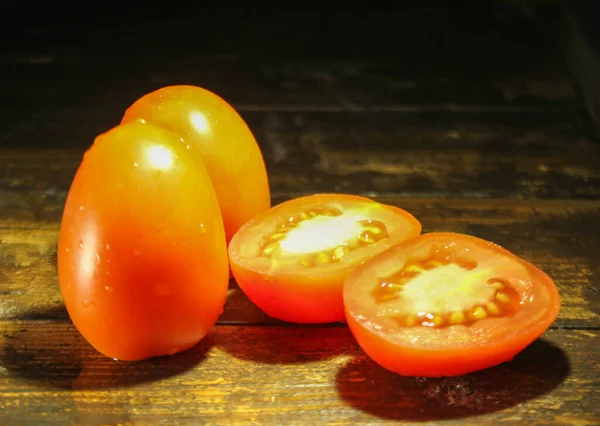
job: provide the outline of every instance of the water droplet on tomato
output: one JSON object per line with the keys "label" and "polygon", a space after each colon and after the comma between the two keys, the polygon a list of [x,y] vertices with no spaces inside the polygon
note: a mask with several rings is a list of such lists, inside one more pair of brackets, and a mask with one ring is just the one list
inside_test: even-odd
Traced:
{"label": "water droplet on tomato", "polygon": [[112,292],[113,290],[113,288],[112,287],[107,285],[106,287],[105,285],[105,290],[109,292]]}
{"label": "water droplet on tomato", "polygon": [[100,263],[100,255],[101,254],[97,253],[95,255],[96,260],[96,264],[99,265]]}
{"label": "water droplet on tomato", "polygon": [[91,305],[91,301],[86,299],[83,299],[81,302],[81,306],[85,308],[89,307]]}
{"label": "water droplet on tomato", "polygon": [[69,252],[70,250],[67,246],[65,249],[66,252]]}
{"label": "water droplet on tomato", "polygon": [[204,224],[202,222],[200,225],[200,232],[203,234],[207,232],[207,230]]}
{"label": "water droplet on tomato", "polygon": [[83,211],[84,210],[84,206],[82,204],[79,208],[80,211]]}
{"label": "water droplet on tomato", "polygon": [[138,167],[138,163],[136,162],[134,162],[133,165],[134,167]]}
{"label": "water droplet on tomato", "polygon": [[84,247],[83,241],[81,239],[79,242],[79,247],[82,248]]}
{"label": "water droplet on tomato", "polygon": [[105,243],[105,247],[107,251],[110,250],[110,246],[108,243],[106,245]]}

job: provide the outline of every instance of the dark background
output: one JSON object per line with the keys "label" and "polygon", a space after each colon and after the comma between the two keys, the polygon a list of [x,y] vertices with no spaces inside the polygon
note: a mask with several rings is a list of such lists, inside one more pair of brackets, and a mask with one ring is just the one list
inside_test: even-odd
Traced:
{"label": "dark background", "polygon": [[[218,92],[232,103],[265,102],[259,93],[247,100],[240,92],[259,92],[240,81],[252,66],[265,68],[285,61],[309,64],[317,62],[358,61],[362,64],[392,68],[387,73],[390,79],[417,81],[428,80],[429,88],[416,93],[404,93],[402,98],[386,98],[386,87],[365,87],[363,91],[377,92],[377,103],[417,103],[500,104],[505,101],[483,86],[481,96],[473,96],[461,85],[463,81],[485,83],[499,75],[543,75],[549,83],[572,79],[587,110],[596,118],[597,101],[600,91],[594,77],[597,63],[588,57],[599,45],[598,31],[594,30],[594,18],[600,15],[600,7],[596,1],[575,1],[571,2],[522,0],[454,1],[409,1],[394,5],[381,2],[341,4],[293,2],[289,4],[182,2],[139,3],[71,2],[59,1],[37,2],[9,0],[0,4],[1,40],[1,104],[4,112],[17,121],[36,111],[36,104],[99,105],[109,101],[98,97],[113,89],[123,92],[121,106],[162,85],[182,83],[197,84]],[[530,94],[524,93],[515,103],[528,104]],[[297,77],[300,72],[293,69],[279,79]],[[365,80],[355,79],[355,89],[365,85]],[[359,97],[351,102],[360,105],[368,103]],[[332,93],[325,87],[320,91],[325,98]],[[221,72],[229,73],[225,81],[217,75]],[[29,85],[29,94],[20,88]]]}

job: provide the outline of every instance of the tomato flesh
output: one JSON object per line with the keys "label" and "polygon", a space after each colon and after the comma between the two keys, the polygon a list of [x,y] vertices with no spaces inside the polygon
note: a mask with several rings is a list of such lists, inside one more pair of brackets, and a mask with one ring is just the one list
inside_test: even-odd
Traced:
{"label": "tomato flesh", "polygon": [[376,362],[386,368],[403,375],[436,377],[459,375],[493,366],[510,360],[543,333],[557,317],[560,306],[559,296],[554,282],[540,270],[499,246],[472,236],[449,233],[431,233],[419,236],[399,244],[372,258],[356,269],[347,280],[344,287],[344,304],[349,327],[364,351]]}
{"label": "tomato flesh", "polygon": [[409,213],[396,207],[384,205],[364,197],[336,194],[318,194],[286,201],[259,215],[241,228],[231,241],[229,248],[231,270],[240,287],[253,302],[269,315],[282,320],[299,323],[316,323],[345,321],[342,297],[343,282],[353,268],[371,256],[384,250],[394,244],[420,234],[421,224]]}
{"label": "tomato flesh", "polygon": [[117,127],[98,137],[86,153],[71,185],[64,209],[58,244],[58,272],[60,287],[67,310],[74,324],[91,345],[106,356],[123,360],[134,360],[179,352],[195,344],[206,335],[223,309],[227,291],[229,274],[224,230],[217,199],[206,169],[173,133],[148,123],[132,122]]}
{"label": "tomato flesh", "polygon": [[209,174],[217,195],[223,219],[228,242],[240,227],[260,212],[268,209],[271,205],[269,184],[265,164],[259,147],[251,131],[242,118],[227,102],[215,94],[200,87],[185,85],[178,85],[161,88],[140,98],[128,108],[122,119],[122,123],[142,119],[177,133],[199,154]]}

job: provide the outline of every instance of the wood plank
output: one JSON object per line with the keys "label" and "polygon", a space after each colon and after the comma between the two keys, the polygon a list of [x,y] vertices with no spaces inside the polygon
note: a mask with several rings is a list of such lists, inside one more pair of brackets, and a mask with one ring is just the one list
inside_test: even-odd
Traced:
{"label": "wood plank", "polygon": [[[573,114],[461,114],[439,113],[365,112],[356,113],[248,112],[243,114],[261,146],[267,166],[272,192],[278,194],[342,191],[376,194],[394,193],[410,196],[528,198],[600,198],[600,144],[585,120]],[[6,149],[0,151],[0,189],[47,190],[51,198],[55,192],[67,190],[84,152],[97,134],[109,128],[115,123],[93,108],[83,112],[75,108],[64,112],[54,121],[40,121],[30,127],[14,127],[12,133],[5,133],[0,145]]]}
{"label": "wood plank", "polygon": [[[461,199],[414,199],[399,197],[376,198],[383,202],[399,206],[413,213],[423,224],[424,232],[447,231],[467,233],[496,242],[543,269],[557,282],[563,306],[555,327],[600,327],[600,252],[595,248],[600,240],[600,201],[477,200]],[[39,218],[15,218],[1,203],[9,197],[0,196],[0,257],[3,261],[0,277],[0,319],[67,319],[59,291],[56,273],[56,250],[60,213],[58,208],[52,212],[31,211]],[[232,281],[227,304],[219,322],[229,324],[264,324],[274,322],[254,306]],[[11,212],[22,212],[23,206]],[[276,198],[275,203],[284,200]]]}
{"label": "wood plank", "polygon": [[592,354],[597,352],[600,341],[598,331],[566,330],[549,331],[509,363],[476,373],[452,378],[433,379],[401,377],[376,366],[357,346],[347,328],[265,327],[218,326],[197,346],[179,355],[133,363],[117,362],[101,356],[90,347],[70,324],[61,322],[11,322],[0,322],[0,422],[19,424],[35,420],[35,424],[160,424],[166,423],[241,424],[371,424],[388,422],[475,425],[524,423],[574,425],[594,425],[600,422],[597,408],[600,403],[600,365]]}

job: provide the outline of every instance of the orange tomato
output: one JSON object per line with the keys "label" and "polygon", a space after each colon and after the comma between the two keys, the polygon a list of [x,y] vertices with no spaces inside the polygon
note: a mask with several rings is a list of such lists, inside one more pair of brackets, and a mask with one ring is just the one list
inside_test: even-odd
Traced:
{"label": "orange tomato", "polygon": [[392,245],[420,233],[421,225],[413,216],[400,208],[384,205],[364,197],[336,194],[321,194],[294,199],[278,205],[260,214],[241,228],[232,239],[229,248],[231,270],[240,287],[250,299],[268,315],[282,320],[299,323],[316,323],[344,321],[342,290],[344,280],[355,266]]}
{"label": "orange tomato", "polygon": [[222,311],[228,287],[228,264],[224,229],[215,192],[204,166],[172,132],[150,124],[136,121],[118,126],[99,136],[83,158],[68,194],[61,224],[58,248],[58,271],[60,286],[66,307],[74,324],[91,345],[107,356],[124,360],[136,360],[153,356],[171,354],[193,346],[206,335]]}
{"label": "orange tomato", "polygon": [[370,259],[353,272],[344,285],[344,303],[349,327],[366,354],[383,367],[403,375],[416,376],[454,376],[490,367],[510,360],[543,333],[557,317],[560,307],[559,294],[553,281],[539,269],[493,243],[467,235],[448,233],[430,233],[405,241]]}
{"label": "orange tomato", "polygon": [[265,164],[260,150],[252,133],[240,115],[225,101],[212,92],[198,87],[181,85],[165,87],[143,96],[128,108],[122,120],[122,124],[135,119],[142,119],[182,135],[187,143],[194,146],[200,154],[215,188],[221,210],[228,242],[238,229],[257,214],[270,207],[270,193]]}

